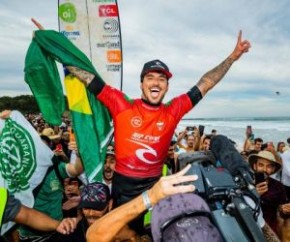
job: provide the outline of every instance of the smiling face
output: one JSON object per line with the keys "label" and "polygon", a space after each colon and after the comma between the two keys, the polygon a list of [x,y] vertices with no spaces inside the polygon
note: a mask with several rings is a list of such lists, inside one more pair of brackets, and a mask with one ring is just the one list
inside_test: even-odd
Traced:
{"label": "smiling face", "polygon": [[144,76],[143,80],[140,85],[140,87],[142,91],[142,99],[146,100],[149,104],[157,105],[161,103],[164,97],[168,90],[168,81],[166,75],[162,73],[158,72],[149,72]]}

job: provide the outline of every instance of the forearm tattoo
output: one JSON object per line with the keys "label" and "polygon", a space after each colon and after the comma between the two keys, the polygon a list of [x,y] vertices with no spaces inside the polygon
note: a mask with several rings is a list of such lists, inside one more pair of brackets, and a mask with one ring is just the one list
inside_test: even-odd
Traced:
{"label": "forearm tattoo", "polygon": [[224,76],[227,73],[234,61],[234,60],[228,57],[227,59],[226,59],[219,65],[213,69],[204,74],[197,84],[200,90],[203,90],[203,94],[204,94],[209,90],[215,86]]}
{"label": "forearm tattoo", "polygon": [[91,83],[90,82],[94,79],[95,75],[91,73],[81,69],[77,67],[71,66],[66,66],[67,69],[75,76],[87,86]]}
{"label": "forearm tattoo", "polygon": [[264,227],[262,229],[264,236],[267,242],[281,242],[281,241],[275,233],[269,226],[267,223],[266,223]]}

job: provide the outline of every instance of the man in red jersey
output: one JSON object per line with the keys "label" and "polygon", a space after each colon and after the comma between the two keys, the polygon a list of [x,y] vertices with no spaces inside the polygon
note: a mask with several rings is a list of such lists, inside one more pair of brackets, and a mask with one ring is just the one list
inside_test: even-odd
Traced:
{"label": "man in red jersey", "polygon": [[[251,44],[246,40],[242,40],[242,34],[240,31],[236,46],[233,52],[219,65],[205,74],[188,92],[172,99],[169,103],[163,104],[162,101],[169,88],[169,79],[173,76],[166,64],[159,60],[155,60],[145,63],[141,75],[141,80],[140,87],[142,91],[141,99],[130,99],[122,92],[104,83],[102,79],[92,74],[74,67],[68,67],[71,73],[75,75],[86,84],[88,88],[109,110],[113,118],[115,131],[114,137],[115,141],[116,163],[116,169],[113,180],[112,194],[114,201],[114,206],[118,206],[132,199],[137,196],[143,191],[150,188],[159,179],[170,142],[176,127],[181,118],[197,104],[205,95],[210,90],[220,81],[230,68],[233,63],[249,50]],[[142,221],[140,218],[140,224],[135,229],[140,227]]]}
{"label": "man in red jersey", "polygon": [[[197,104],[207,92],[215,86],[220,81],[230,68],[233,63],[249,50],[250,46],[250,42],[246,40],[242,40],[242,32],[240,31],[236,45],[232,53],[219,65],[202,76],[198,83],[191,88],[188,92],[172,99],[169,103],[163,104],[162,101],[169,88],[169,79],[173,76],[166,64],[159,60],[155,60],[145,63],[141,73],[141,81],[140,86],[142,94],[140,99],[130,99],[122,92],[106,84],[100,77],[88,72],[72,66],[67,66],[68,70],[82,81],[87,87],[109,110],[113,119],[115,132],[114,134],[116,161],[115,171],[112,183],[112,194],[114,201],[114,206],[118,206],[129,201],[151,187],[160,178],[163,164],[165,160],[172,136],[177,125],[181,118]],[[38,28],[42,29],[41,25],[34,21]],[[140,227],[140,224],[134,228]]]}

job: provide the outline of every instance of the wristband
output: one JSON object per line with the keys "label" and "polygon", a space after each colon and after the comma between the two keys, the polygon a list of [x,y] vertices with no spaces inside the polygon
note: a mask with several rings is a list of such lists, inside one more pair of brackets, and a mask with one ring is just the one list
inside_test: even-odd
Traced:
{"label": "wristband", "polygon": [[145,206],[147,210],[152,210],[152,205],[149,198],[148,193],[148,191],[144,191],[142,194],[143,201]]}

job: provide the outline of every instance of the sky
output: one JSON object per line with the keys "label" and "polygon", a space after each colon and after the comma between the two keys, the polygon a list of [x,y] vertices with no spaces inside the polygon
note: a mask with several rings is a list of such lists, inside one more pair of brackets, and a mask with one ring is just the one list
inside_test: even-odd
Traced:
{"label": "sky", "polygon": [[[243,38],[251,42],[252,48],[235,63],[218,85],[214,87],[194,109],[184,117],[189,118],[226,117],[247,117],[290,116],[290,0],[284,0],[275,1],[269,0],[241,0],[237,1],[229,0],[196,0],[184,1],[162,0],[118,0],[122,34],[123,60],[123,90],[130,98],[139,98],[141,94],[140,87],[140,73],[144,63],[150,60],[159,59],[168,65],[173,75],[169,85],[169,90],[164,100],[165,102],[176,96],[186,92],[199,81],[202,75],[222,62],[233,50],[236,43],[239,30],[243,30]],[[32,32],[35,28],[29,18],[33,17],[43,24],[46,29],[58,30],[57,7],[57,0],[16,0],[10,1],[1,0],[0,8],[0,96],[14,96],[32,93],[24,80],[24,62],[27,49],[31,41]],[[275,94],[280,91],[280,95]]]}

